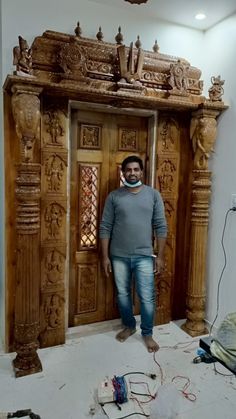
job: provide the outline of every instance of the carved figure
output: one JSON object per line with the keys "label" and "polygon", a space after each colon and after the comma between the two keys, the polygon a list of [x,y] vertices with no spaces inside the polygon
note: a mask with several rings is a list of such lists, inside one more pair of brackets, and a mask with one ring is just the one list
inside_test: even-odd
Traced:
{"label": "carved figure", "polygon": [[189,66],[178,60],[177,63],[171,64],[170,65],[170,70],[169,83],[171,87],[175,90],[182,91],[186,91],[188,87],[188,80],[187,75],[189,67]]}
{"label": "carved figure", "polygon": [[51,160],[47,162],[45,169],[45,174],[46,172],[48,182],[49,188],[48,188],[50,192],[58,192],[60,189],[61,185],[61,181],[63,177],[64,168],[63,163],[60,158],[54,155]]}
{"label": "carved figure", "polygon": [[53,284],[59,283],[62,279],[63,267],[63,257],[60,253],[55,250],[52,250],[51,252],[47,254],[47,257],[45,262],[46,274],[48,283]]}
{"label": "carved figure", "polygon": [[118,52],[120,69],[120,74],[121,78],[119,82],[132,84],[138,86],[142,86],[141,82],[140,81],[142,73],[143,63],[144,57],[144,53],[141,48],[138,51],[136,62],[135,62],[133,42],[130,45],[129,54],[127,59],[126,52],[126,48],[123,44],[118,48]]}
{"label": "carved figure", "polygon": [[209,97],[211,101],[220,101],[222,100],[222,96],[224,92],[224,90],[222,86],[224,85],[225,80],[221,80],[221,76],[219,74],[218,77],[216,77],[212,76],[211,79],[212,86],[210,87],[208,91],[209,93]]}
{"label": "carved figure", "polygon": [[207,163],[211,152],[213,152],[213,146],[215,141],[216,135],[216,120],[213,118],[209,118],[204,117],[200,118],[193,118],[191,122],[190,129],[190,136],[192,140],[193,148],[194,154],[195,152],[194,161],[195,167],[199,169],[207,169]]}
{"label": "carved figure", "polygon": [[168,160],[164,162],[161,169],[162,173],[162,174],[159,178],[161,189],[161,191],[172,191],[172,187],[174,180],[173,173],[175,170],[175,168],[172,162]]}
{"label": "carved figure", "polygon": [[56,294],[53,295],[47,298],[44,309],[45,316],[46,322],[49,327],[54,328],[59,327],[62,323],[62,300],[60,296]]}
{"label": "carved figure", "polygon": [[45,220],[47,225],[48,230],[49,238],[57,238],[59,234],[60,228],[62,225],[62,219],[63,215],[62,208],[58,205],[54,203],[51,206],[47,208],[45,216]]}
{"label": "carved figure", "polygon": [[170,150],[174,148],[175,140],[175,131],[176,127],[174,123],[170,120],[167,120],[163,122],[162,128],[160,132],[160,134],[162,138],[162,145],[164,150]]}
{"label": "carved figure", "polygon": [[18,38],[19,42],[19,46],[15,46],[13,49],[13,65],[16,65],[16,70],[27,74],[31,74],[32,72],[32,59],[31,50],[28,45],[27,41],[20,36]]}
{"label": "carved figure", "polygon": [[59,142],[59,137],[62,137],[64,134],[64,130],[60,119],[59,112],[55,110],[51,110],[53,111],[49,111],[46,115],[45,121],[45,125],[47,125],[48,126],[47,131],[50,135],[51,136],[52,144],[58,144]]}

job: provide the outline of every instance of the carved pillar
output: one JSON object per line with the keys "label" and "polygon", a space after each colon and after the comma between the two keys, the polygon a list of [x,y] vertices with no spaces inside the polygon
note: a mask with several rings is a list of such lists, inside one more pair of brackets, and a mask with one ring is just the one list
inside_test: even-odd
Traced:
{"label": "carved pillar", "polygon": [[34,161],[34,149],[35,143],[40,139],[40,103],[39,96],[41,89],[29,86],[14,85],[12,89],[13,94],[12,99],[12,107],[16,128],[17,135],[20,140],[20,157],[17,165],[16,186],[15,190],[16,194],[16,226],[17,238],[16,249],[17,253],[16,262],[15,318],[14,331],[15,347],[17,355],[13,362],[16,377],[22,376],[38,372],[42,370],[41,363],[37,353],[39,328],[39,295],[40,273],[40,255],[39,251],[40,241],[40,175],[41,165]]}
{"label": "carved pillar", "polygon": [[206,265],[207,239],[209,212],[209,201],[211,193],[211,173],[208,169],[208,160],[212,151],[216,137],[216,118],[219,112],[211,109],[201,109],[193,113],[191,122],[190,135],[193,144],[194,158],[192,188],[192,202],[191,225],[190,250],[190,259],[187,298],[186,304],[187,306],[186,315],[187,319],[185,324],[183,325],[183,329],[192,336],[196,336],[207,333],[207,331],[204,320],[205,316],[206,282]]}

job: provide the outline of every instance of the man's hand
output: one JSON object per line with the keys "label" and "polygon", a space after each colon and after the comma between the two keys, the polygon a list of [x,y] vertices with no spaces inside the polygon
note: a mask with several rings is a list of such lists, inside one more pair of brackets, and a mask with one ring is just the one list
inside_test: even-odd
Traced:
{"label": "man's hand", "polygon": [[161,274],[164,270],[164,258],[163,258],[159,256],[158,255],[155,259],[155,271],[157,274]]}
{"label": "man's hand", "polygon": [[102,261],[102,266],[104,270],[106,277],[109,277],[109,275],[112,271],[111,263],[109,258],[107,257],[105,258],[103,258]]}

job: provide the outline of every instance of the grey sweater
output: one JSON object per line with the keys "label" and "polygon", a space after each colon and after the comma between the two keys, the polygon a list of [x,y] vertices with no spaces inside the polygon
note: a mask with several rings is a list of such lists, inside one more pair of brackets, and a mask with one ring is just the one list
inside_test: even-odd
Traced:
{"label": "grey sweater", "polygon": [[106,238],[110,238],[110,255],[125,257],[135,255],[144,255],[149,256],[153,254],[152,238],[154,233],[156,237],[161,237],[165,238],[167,234],[167,226],[164,211],[164,205],[160,193],[156,190],[144,184],[143,187],[137,194],[130,192],[127,188],[123,187],[115,190],[109,194],[106,200],[101,221],[99,234],[101,239]]}

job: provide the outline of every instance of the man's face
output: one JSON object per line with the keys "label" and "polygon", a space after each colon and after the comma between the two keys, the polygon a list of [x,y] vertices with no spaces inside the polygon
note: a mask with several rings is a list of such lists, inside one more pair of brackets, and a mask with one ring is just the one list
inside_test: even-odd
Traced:
{"label": "man's face", "polygon": [[127,164],[123,173],[125,180],[131,184],[135,184],[137,182],[142,179],[143,173],[143,172],[140,167],[139,163],[135,162],[133,162]]}

